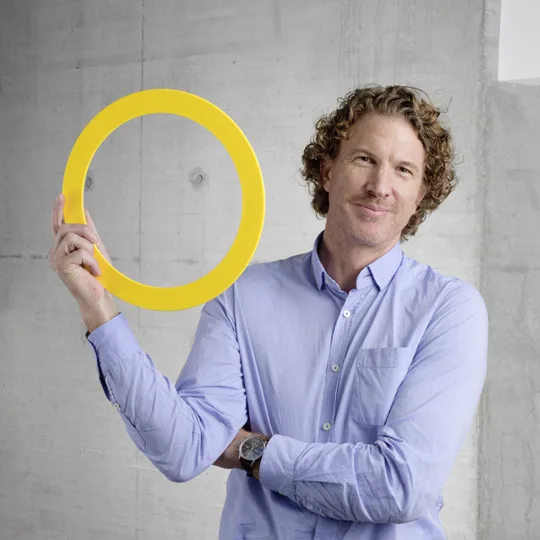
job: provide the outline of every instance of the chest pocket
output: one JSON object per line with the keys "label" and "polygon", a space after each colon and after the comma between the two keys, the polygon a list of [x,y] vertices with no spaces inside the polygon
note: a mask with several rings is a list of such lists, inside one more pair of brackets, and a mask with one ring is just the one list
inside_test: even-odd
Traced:
{"label": "chest pocket", "polygon": [[405,376],[414,356],[415,349],[411,347],[387,347],[381,348],[360,349],[356,358],[354,378],[354,392],[351,407],[351,415],[356,422],[369,426],[379,426],[384,425],[398,389]]}

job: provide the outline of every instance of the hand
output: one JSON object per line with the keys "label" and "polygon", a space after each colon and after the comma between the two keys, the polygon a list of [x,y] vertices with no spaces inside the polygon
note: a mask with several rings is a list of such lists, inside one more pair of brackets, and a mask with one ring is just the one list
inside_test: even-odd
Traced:
{"label": "hand", "polygon": [[228,469],[243,469],[239,459],[239,448],[242,441],[253,435],[251,432],[241,429],[227,448],[214,464],[215,465],[221,468]]}
{"label": "hand", "polygon": [[88,225],[78,224],[66,224],[63,217],[64,203],[64,197],[61,193],[56,199],[52,213],[52,230],[54,242],[49,254],[49,263],[62,280],[72,295],[78,303],[88,328],[91,331],[113,317],[118,313],[112,296],[95,277],[101,274],[97,261],[94,257],[94,243],[98,246],[103,255],[110,261],[108,254],[100,238],[94,223],[87,211],[85,214]]}

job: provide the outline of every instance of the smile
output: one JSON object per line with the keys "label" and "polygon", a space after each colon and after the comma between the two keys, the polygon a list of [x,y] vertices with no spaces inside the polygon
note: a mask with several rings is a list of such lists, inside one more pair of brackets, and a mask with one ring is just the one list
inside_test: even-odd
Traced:
{"label": "smile", "polygon": [[387,211],[389,210],[383,209],[379,209],[375,207],[361,205],[357,205],[365,215],[374,217],[376,216],[380,216],[384,215],[389,212]]}

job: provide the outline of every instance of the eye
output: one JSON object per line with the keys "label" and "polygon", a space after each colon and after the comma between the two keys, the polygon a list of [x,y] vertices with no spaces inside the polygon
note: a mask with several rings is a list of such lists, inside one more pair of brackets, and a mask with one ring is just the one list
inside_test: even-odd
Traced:
{"label": "eye", "polygon": [[355,159],[355,161],[360,160],[364,162],[370,162],[373,160],[370,157],[366,156],[357,156]]}
{"label": "eye", "polygon": [[408,169],[404,167],[399,167],[400,172],[403,172],[401,173],[412,175],[412,172]]}

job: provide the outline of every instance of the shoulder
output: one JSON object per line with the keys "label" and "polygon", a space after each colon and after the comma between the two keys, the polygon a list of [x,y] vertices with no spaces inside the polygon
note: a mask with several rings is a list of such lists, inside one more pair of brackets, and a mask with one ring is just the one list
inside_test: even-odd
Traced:
{"label": "shoulder", "polygon": [[240,290],[253,288],[262,289],[278,285],[304,278],[309,261],[310,253],[302,253],[286,258],[272,261],[262,262],[256,262],[248,266],[234,285]]}
{"label": "shoulder", "polygon": [[303,290],[309,289],[310,273],[310,253],[305,253],[278,260],[252,263],[244,271],[234,284],[216,298],[210,301],[209,304],[219,304],[230,320],[234,321],[243,314],[243,319],[256,317],[261,313],[277,315],[280,309],[285,309],[285,306]]}
{"label": "shoulder", "polygon": [[402,286],[404,293],[419,304],[429,308],[433,315],[444,313],[455,313],[459,312],[462,317],[469,315],[476,315],[487,318],[487,307],[483,297],[477,287],[463,279],[437,271],[431,266],[404,256],[403,261],[398,271],[397,277]]}
{"label": "shoulder", "polygon": [[231,307],[239,301],[242,302],[248,299],[252,302],[257,299],[274,298],[278,294],[287,294],[309,279],[310,259],[311,252],[308,252],[277,260],[251,263],[231,286],[211,302],[219,302]]}

